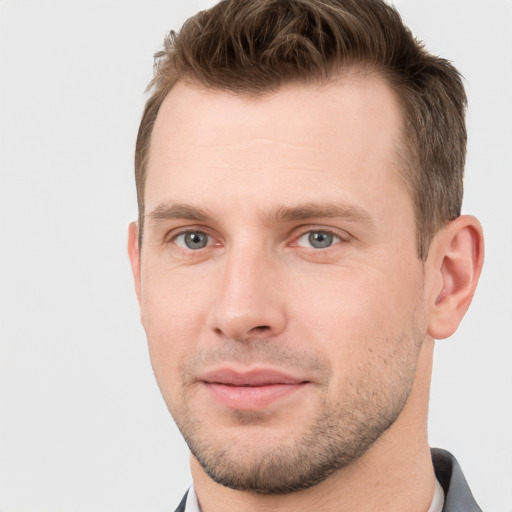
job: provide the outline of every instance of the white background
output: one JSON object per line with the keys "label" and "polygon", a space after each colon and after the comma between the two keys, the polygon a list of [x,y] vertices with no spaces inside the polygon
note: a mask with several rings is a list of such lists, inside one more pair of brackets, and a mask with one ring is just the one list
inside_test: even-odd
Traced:
{"label": "white background", "polygon": [[[5,512],[47,512],[172,511],[190,481],[186,449],[165,408],[151,372],[133,291],[125,248],[126,224],[137,216],[132,160],[135,136],[144,100],[143,91],[152,74],[152,57],[169,28],[178,28],[189,15],[209,5],[210,1],[143,0],[0,0],[0,19],[1,311],[1,422],[0,511]],[[438,343],[432,391],[430,430],[431,445],[448,448],[458,457],[477,499],[487,512],[512,511],[512,217],[510,208],[512,185],[512,0],[401,0],[396,3],[407,23],[432,52],[451,59],[466,77],[470,105],[468,119],[470,137],[467,170],[465,211],[481,218],[487,237],[486,267],[474,302],[456,337]]]}

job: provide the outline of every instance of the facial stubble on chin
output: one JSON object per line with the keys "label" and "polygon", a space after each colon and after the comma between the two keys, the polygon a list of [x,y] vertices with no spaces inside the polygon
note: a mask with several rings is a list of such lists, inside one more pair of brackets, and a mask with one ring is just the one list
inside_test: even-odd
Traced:
{"label": "facial stubble on chin", "polygon": [[[193,455],[213,481],[232,489],[264,495],[279,495],[300,491],[319,484],[337,471],[347,466],[362,456],[398,418],[410,393],[416,369],[411,363],[415,356],[405,358],[395,374],[396,383],[376,383],[379,397],[375,398],[375,389],[368,389],[367,382],[373,366],[368,364],[368,373],[349,383],[341,399],[337,400],[321,395],[316,406],[314,418],[307,424],[289,426],[290,438],[274,447],[271,442],[261,446],[248,446],[246,442],[225,436],[223,442],[216,442],[223,436],[209,435],[202,420],[198,419],[187,406],[188,400],[185,392],[173,416]],[[331,371],[327,361],[318,360],[315,355],[292,353],[265,340],[254,340],[245,344],[239,342],[222,350],[193,360],[188,364],[183,372],[184,382],[198,364],[216,361],[262,362],[269,361],[279,364],[284,368],[306,368],[314,371],[325,384],[331,379]],[[232,410],[230,420],[241,428],[264,428],[269,415],[264,411],[246,411]],[[268,438],[272,440],[272,430],[269,426]]]}

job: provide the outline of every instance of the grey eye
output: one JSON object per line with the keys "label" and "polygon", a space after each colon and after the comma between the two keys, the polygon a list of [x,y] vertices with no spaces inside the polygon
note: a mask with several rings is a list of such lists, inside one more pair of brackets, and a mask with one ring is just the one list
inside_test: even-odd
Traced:
{"label": "grey eye", "polygon": [[186,232],[179,235],[174,240],[177,246],[191,250],[196,250],[201,249],[209,245],[210,241],[209,237],[206,233],[198,231],[189,231],[191,232]]}
{"label": "grey eye", "polygon": [[334,238],[332,234],[321,231],[316,232],[310,232],[308,236],[308,240],[312,247],[319,248],[326,248],[332,245]]}
{"label": "grey eye", "polygon": [[330,232],[318,230],[320,231],[312,231],[308,232],[303,235],[298,239],[297,244],[302,247],[312,247],[316,249],[322,249],[330,247],[334,243],[340,242],[340,238]]}

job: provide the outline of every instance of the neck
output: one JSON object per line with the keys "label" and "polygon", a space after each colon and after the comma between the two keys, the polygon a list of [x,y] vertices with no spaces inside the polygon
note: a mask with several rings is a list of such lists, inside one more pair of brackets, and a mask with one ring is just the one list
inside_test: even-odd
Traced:
{"label": "neck", "polygon": [[428,404],[434,340],[427,338],[424,343],[419,360],[418,370],[410,396],[400,415],[393,425],[381,436],[363,456],[314,487],[296,493],[266,496],[233,490],[220,485],[209,478],[195,458],[191,457],[191,468],[195,489],[202,512],[236,512],[240,511],[257,512],[271,510],[282,512],[297,512],[313,510],[324,512],[377,512],[427,512],[433,499],[435,479],[427,436],[427,422]]}

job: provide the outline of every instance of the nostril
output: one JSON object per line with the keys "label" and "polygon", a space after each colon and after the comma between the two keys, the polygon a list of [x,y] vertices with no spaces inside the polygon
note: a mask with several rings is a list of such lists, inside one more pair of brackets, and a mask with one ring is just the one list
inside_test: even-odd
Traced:
{"label": "nostril", "polygon": [[264,325],[260,326],[257,326],[250,330],[253,331],[266,331],[270,329],[270,326]]}

